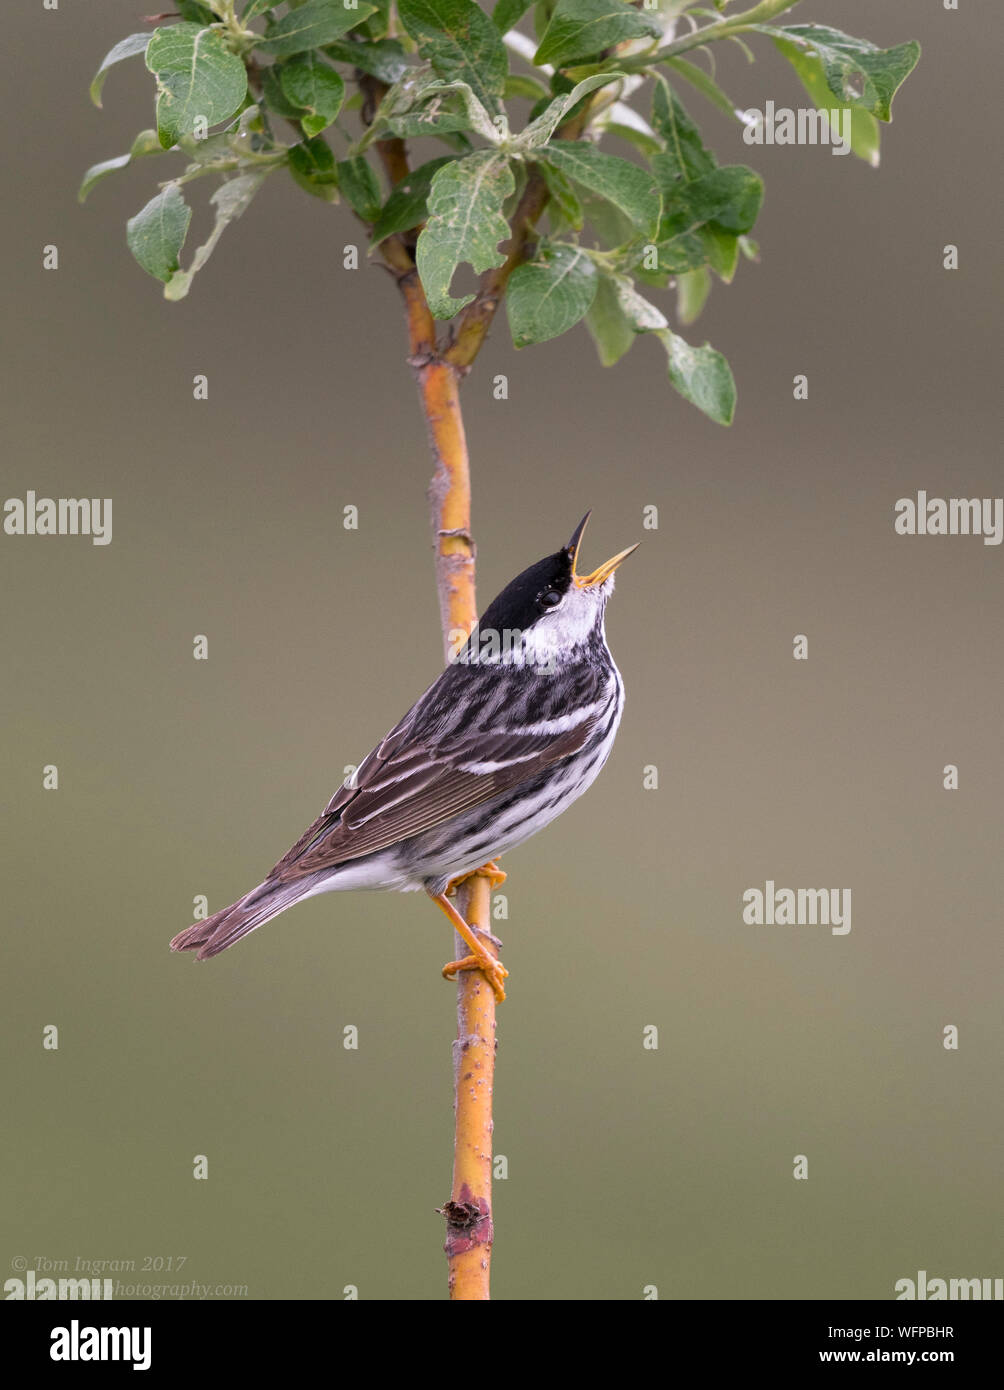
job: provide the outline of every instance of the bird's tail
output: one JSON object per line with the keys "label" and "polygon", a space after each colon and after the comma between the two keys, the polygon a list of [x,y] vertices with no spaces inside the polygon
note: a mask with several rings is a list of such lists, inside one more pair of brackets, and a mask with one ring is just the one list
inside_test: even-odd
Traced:
{"label": "bird's tail", "polygon": [[194,924],[174,937],[170,943],[172,951],[197,950],[197,960],[203,960],[216,955],[225,950],[258,927],[280,914],[307,894],[311,885],[309,879],[301,878],[288,883],[264,882],[233,904]]}

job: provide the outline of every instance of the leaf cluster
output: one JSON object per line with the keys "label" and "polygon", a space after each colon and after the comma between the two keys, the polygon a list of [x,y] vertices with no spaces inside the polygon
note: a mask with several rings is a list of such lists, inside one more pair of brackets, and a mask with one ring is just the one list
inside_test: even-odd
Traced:
{"label": "leaf cluster", "polygon": [[[82,200],[102,178],[141,159],[170,151],[186,163],[127,224],[127,242],[138,264],[162,282],[168,299],[181,299],[231,223],[242,214],[267,178],[282,169],[307,193],[332,204],[343,200],[366,226],[370,255],[395,246],[415,265],[433,318],[463,322],[485,296],[504,297],[513,340],[519,348],[558,337],[584,321],[606,366],[620,360],[641,333],[660,339],[672,387],[719,423],[732,421],[736,389],[726,360],[710,346],[691,347],[643,292],[674,290],[677,328],[697,318],[715,278],[730,283],[743,257],[757,257],[751,234],[764,196],[761,178],[744,164],[720,164],[680,96],[687,89],[740,121],[743,116],[715,79],[712,44],[763,36],[787,59],[815,106],[851,110],[854,153],[877,162],[879,122],[891,120],[891,99],[920,56],[916,43],[885,50],[822,25],[774,26],[768,21],[798,0],[763,0],[746,13],[727,16],[728,0],[709,9],[685,0],[498,0],[491,14],[471,0],[181,0],[178,20],[123,39],[103,59],[90,90],[98,106],[111,68],[140,55],[152,77],[155,127],[139,134],[128,153],[93,166],[83,178]],[[180,261],[191,218],[185,187],[206,176],[217,177],[212,232],[184,269]],[[405,163],[408,141],[437,141],[440,151],[414,168]],[[482,278],[480,290],[457,295],[453,280],[467,266]],[[711,66],[683,55],[700,52]]]}

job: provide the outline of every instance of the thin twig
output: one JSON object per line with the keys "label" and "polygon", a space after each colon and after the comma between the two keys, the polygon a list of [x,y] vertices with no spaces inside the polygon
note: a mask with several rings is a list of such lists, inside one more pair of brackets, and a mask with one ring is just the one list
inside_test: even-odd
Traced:
{"label": "thin twig", "polygon": [[[475,548],[471,533],[469,459],[459,397],[461,371],[440,353],[436,327],[418,275],[412,247],[401,236],[389,238],[380,248],[396,279],[404,301],[408,326],[409,360],[416,377],[434,463],[429,497],[444,648],[449,656],[452,634],[471,631],[476,621]],[[457,974],[457,1038],[453,1046],[455,1134],[453,1179],[450,1199],[444,1208],[450,1298],[457,1301],[484,1301],[490,1299],[490,1260],[492,1244],[492,1142],[496,1020],[494,991],[480,971],[467,970]],[[490,917],[489,879],[476,874],[458,887],[455,905],[468,924],[488,932]],[[407,154],[403,141],[376,142],[379,155],[392,183],[408,174]],[[467,946],[455,940],[456,958],[467,954]],[[495,953],[490,935],[485,937],[486,948]]]}

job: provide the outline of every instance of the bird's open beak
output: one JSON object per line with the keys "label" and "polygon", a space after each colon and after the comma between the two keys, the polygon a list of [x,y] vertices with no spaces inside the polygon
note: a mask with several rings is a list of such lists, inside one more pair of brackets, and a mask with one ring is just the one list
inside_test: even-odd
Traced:
{"label": "bird's open beak", "polygon": [[575,530],[566,548],[571,558],[574,584],[580,588],[591,588],[604,582],[617,568],[625,558],[638,548],[638,543],[629,547],[605,562],[589,575],[582,576],[576,573],[578,553],[582,538],[591,512],[587,512]]}

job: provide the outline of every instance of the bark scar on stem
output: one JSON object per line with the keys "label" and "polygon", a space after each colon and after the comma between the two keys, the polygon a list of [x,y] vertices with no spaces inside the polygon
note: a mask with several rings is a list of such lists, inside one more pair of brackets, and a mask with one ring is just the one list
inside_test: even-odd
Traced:
{"label": "bark scar on stem", "polygon": [[464,1183],[460,1189],[459,1200],[449,1200],[439,1212],[446,1217],[447,1230],[444,1248],[449,1257],[469,1251],[483,1245],[490,1245],[493,1240],[493,1224],[487,1200],[483,1197],[475,1198],[468,1184]]}

